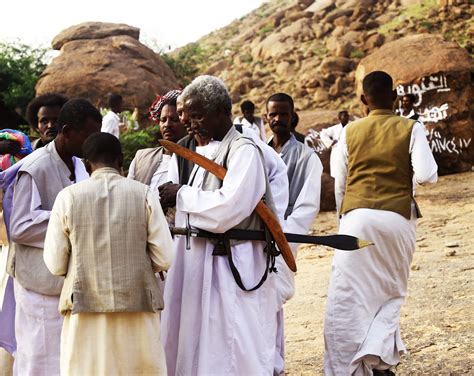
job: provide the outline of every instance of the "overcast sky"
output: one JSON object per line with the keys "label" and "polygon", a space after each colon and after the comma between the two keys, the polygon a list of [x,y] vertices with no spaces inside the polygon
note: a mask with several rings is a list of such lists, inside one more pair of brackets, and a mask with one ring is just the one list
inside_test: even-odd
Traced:
{"label": "overcast sky", "polygon": [[155,41],[155,44],[164,48],[169,45],[175,48],[196,40],[201,36],[226,25],[256,8],[264,1],[260,0],[239,0],[235,1],[221,0],[114,0],[7,0],[3,0],[1,6],[0,41],[12,41],[19,40],[24,43],[35,46],[49,46],[54,36],[67,27],[87,21],[95,21],[124,23],[141,28],[141,40]]}

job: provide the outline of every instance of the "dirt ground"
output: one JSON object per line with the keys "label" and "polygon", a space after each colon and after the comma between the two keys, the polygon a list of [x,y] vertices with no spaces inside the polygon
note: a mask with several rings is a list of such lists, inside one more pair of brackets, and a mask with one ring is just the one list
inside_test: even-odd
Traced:
{"label": "dirt ground", "polygon": [[[429,185],[417,188],[417,200],[424,217],[418,220],[416,250],[411,268],[408,297],[401,313],[401,333],[408,351],[395,371],[397,375],[474,375],[474,248],[474,172],[441,177],[436,185]],[[298,272],[296,278],[296,295],[285,305],[285,317],[287,373],[291,375],[322,375],[324,346],[323,337],[323,323],[332,256],[332,251],[324,247],[301,246],[298,256]],[[315,232],[321,234],[336,233],[335,213],[320,213],[314,225]]]}
{"label": "dirt ground", "polygon": [[[402,336],[409,351],[396,370],[397,375],[474,375],[474,266],[473,249],[474,225],[474,172],[441,177],[437,184],[418,188],[417,199],[424,216],[418,223],[417,234],[417,246],[412,265],[409,283],[409,295],[401,313]],[[329,280],[332,251],[324,247],[302,246],[299,251],[298,260],[297,287],[295,297],[285,305],[287,370],[288,375],[322,375],[324,345],[323,340],[323,322],[327,289]],[[335,213],[320,213],[313,228],[317,233],[327,234],[336,232]],[[6,360],[0,353],[0,375],[8,375]]]}

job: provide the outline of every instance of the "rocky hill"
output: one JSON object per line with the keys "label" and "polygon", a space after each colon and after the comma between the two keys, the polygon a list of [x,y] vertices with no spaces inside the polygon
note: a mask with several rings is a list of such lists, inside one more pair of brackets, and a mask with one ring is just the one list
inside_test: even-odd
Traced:
{"label": "rocky hill", "polygon": [[[197,66],[197,74],[207,73],[220,76],[229,87],[234,103],[238,104],[243,99],[251,99],[261,107],[269,94],[278,91],[288,92],[295,98],[298,110],[308,110],[318,108],[337,109],[342,107],[352,109],[358,108],[354,87],[355,81],[355,70],[360,60],[388,42],[396,40],[404,36],[421,33],[439,33],[448,41],[453,41],[473,53],[472,39],[474,35],[474,3],[467,1],[445,0],[414,1],[410,0],[391,1],[357,0],[273,0],[264,3],[257,9],[247,15],[185,47],[172,52],[171,57],[175,59],[191,58]],[[185,53],[192,50],[192,57]]]}
{"label": "rocky hill", "polygon": [[[474,86],[473,38],[474,34],[474,2],[463,0],[292,0],[272,0],[233,23],[171,53],[168,57],[181,84],[199,74],[210,74],[220,76],[229,87],[234,104],[234,113],[239,113],[238,104],[246,98],[255,102],[260,113],[264,111],[265,99],[272,93],[283,91],[293,96],[300,117],[299,132],[306,133],[309,128],[319,130],[337,121],[337,110],[348,109],[352,115],[362,115],[363,111],[357,90],[364,75],[374,70],[385,70],[393,76],[398,94],[413,93],[417,99],[415,107],[426,127],[427,135],[441,174],[471,170],[474,160],[474,124],[473,120]],[[323,162],[328,157],[322,147],[318,152]]]}

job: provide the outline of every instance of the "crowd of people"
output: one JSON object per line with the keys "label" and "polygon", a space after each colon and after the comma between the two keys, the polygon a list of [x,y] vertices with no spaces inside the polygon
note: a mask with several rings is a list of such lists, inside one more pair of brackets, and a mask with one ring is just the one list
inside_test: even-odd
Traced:
{"label": "crowd of people", "polygon": [[[35,98],[28,107],[28,118],[40,137],[32,145],[23,133],[5,129],[0,132],[2,202],[6,233],[2,255],[8,274],[0,278],[3,302],[0,314],[0,345],[14,356],[14,375],[285,375],[284,304],[296,293],[294,273],[275,249],[274,240],[254,208],[264,202],[287,233],[307,234],[319,211],[323,165],[314,150],[303,143],[305,137],[295,131],[298,121],[292,96],[278,92],[267,97],[264,119],[254,116],[255,106],[248,100],[241,104],[242,115],[232,120],[232,103],[226,85],[214,76],[199,76],[181,91],[173,90],[157,98],[150,108],[150,117],[159,124],[162,138],[184,147],[188,154],[174,154],[161,145],[137,151],[126,177],[122,175],[123,155],[119,139],[122,96],[110,95],[110,111],[104,118],[87,99],[68,99],[54,93]],[[324,143],[334,148],[331,163],[341,232],[374,242],[372,246],[349,252],[335,249],[324,328],[325,351],[324,368],[325,375],[391,375],[405,349],[400,336],[399,316],[406,293],[409,267],[415,246],[415,225],[420,213],[414,198],[414,185],[437,181],[437,168],[420,122],[393,114],[396,97],[391,76],[378,70],[364,77],[362,101],[369,110],[369,116],[350,122],[347,110],[339,113],[340,123],[321,134]],[[216,236],[173,236],[177,228],[200,231]],[[251,230],[264,231],[266,242],[245,237]],[[196,154],[220,165],[204,168],[197,164]],[[225,236],[230,229],[237,229],[241,238]],[[216,167],[225,168],[225,177],[216,177]],[[268,124],[272,136],[267,140],[263,121]],[[289,243],[295,260],[298,244]]]}

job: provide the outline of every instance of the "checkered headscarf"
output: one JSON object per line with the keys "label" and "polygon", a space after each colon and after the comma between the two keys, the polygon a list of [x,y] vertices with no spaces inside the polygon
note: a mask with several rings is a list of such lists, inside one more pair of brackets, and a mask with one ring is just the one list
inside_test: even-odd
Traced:
{"label": "checkered headscarf", "polygon": [[159,122],[162,109],[167,104],[175,102],[177,98],[181,93],[181,90],[171,90],[162,96],[158,95],[155,100],[152,104],[149,109],[149,118],[155,122]]}

